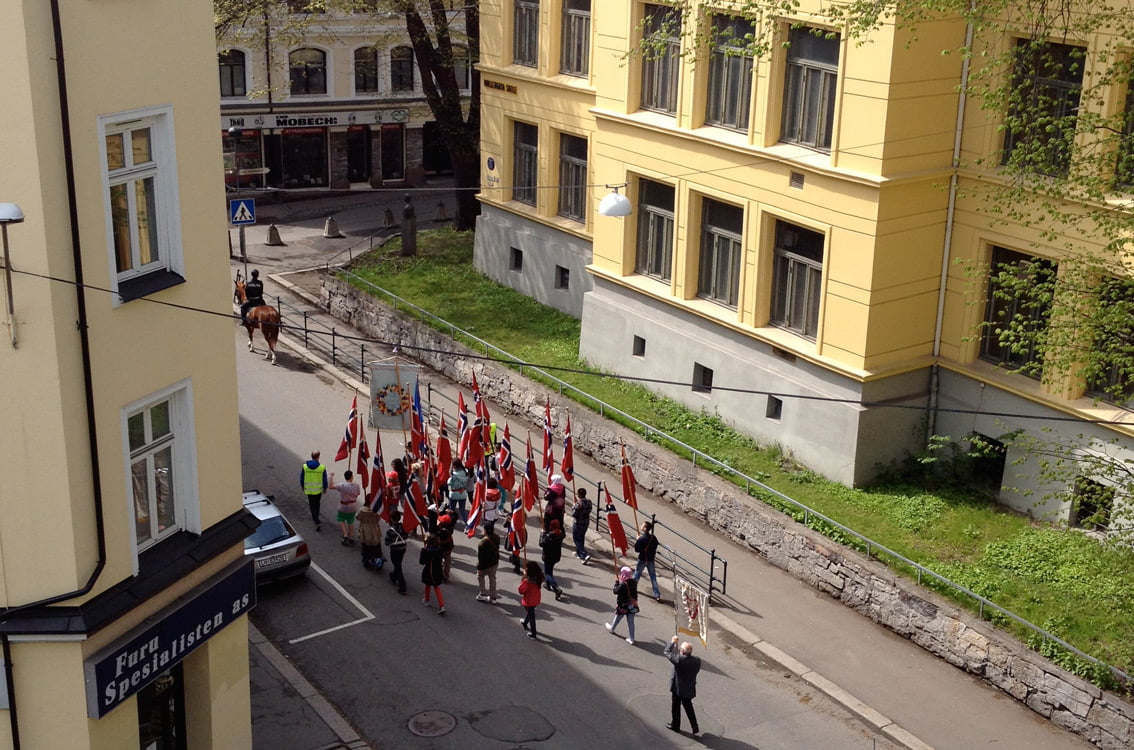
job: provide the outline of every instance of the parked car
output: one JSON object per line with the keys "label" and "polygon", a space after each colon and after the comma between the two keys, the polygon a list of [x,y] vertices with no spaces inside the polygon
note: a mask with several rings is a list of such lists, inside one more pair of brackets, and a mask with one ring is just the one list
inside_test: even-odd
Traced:
{"label": "parked car", "polygon": [[260,524],[254,533],[245,539],[245,557],[253,557],[257,584],[304,574],[311,562],[308,545],[285,518],[274,502],[274,497],[265,495],[257,490],[243,492],[243,506],[260,520]]}

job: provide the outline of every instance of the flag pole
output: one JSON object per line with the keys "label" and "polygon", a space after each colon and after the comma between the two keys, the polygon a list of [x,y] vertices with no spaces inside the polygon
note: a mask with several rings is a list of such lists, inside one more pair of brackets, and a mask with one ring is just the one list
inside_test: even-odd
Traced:
{"label": "flag pole", "polygon": [[[542,495],[539,492],[538,482],[535,488],[535,495],[540,515],[540,528],[543,529],[544,519]],[[529,447],[530,445],[530,429],[527,436]]]}
{"label": "flag pole", "polygon": [[[353,450],[354,446],[350,443],[353,441],[348,441],[348,449],[347,466],[349,470],[353,463]],[[355,428],[355,442],[357,442],[359,425],[359,416],[357,412],[354,416]],[[358,390],[356,387],[353,392],[353,397],[356,402]]]}

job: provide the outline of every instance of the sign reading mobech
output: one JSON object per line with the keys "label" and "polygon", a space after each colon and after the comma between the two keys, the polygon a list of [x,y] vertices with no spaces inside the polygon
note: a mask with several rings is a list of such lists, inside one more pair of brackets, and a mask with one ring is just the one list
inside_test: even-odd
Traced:
{"label": "sign reading mobech", "polygon": [[402,123],[409,121],[409,109],[393,109],[386,110],[271,113],[241,114],[222,115],[221,129],[240,128],[270,129],[308,127],[330,127],[375,124]]}
{"label": "sign reading mobech", "polygon": [[100,718],[179,662],[221,630],[249,611],[256,603],[255,579],[252,560],[244,561],[220,580],[211,582],[193,592],[151,618],[141,626],[86,661],[84,667],[89,718]]}

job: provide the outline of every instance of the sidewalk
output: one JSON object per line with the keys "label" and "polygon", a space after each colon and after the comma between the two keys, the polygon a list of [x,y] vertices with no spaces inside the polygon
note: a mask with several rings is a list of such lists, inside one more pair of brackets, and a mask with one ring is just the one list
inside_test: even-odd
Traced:
{"label": "sidewalk", "polygon": [[[730,542],[656,498],[639,491],[641,513],[656,513],[661,522],[728,560],[728,596],[711,611],[712,638],[733,639],[736,650],[765,665],[788,671],[847,708],[866,724],[908,748],[967,748],[991,745],[1004,749],[1090,748],[1088,743],[1048,722],[1028,708],[806,585],[739,545]],[[353,240],[327,240],[319,234],[323,222],[315,221],[278,228],[296,252],[286,260],[272,261],[265,255],[276,248],[259,247],[249,250],[260,268],[293,269],[320,267],[319,258],[336,250],[326,246]],[[274,293],[303,298],[313,305],[320,286],[317,274],[279,274],[268,278]],[[619,479],[576,453],[576,474],[586,482],[607,481],[617,485]],[[455,400],[458,387],[429,372],[432,386]],[[644,607],[671,606],[672,592],[659,563],[665,605],[644,601]],[[302,358],[309,358],[285,333],[280,342]],[[341,212],[349,222],[365,222],[356,208]],[[497,404],[489,404],[499,424],[508,417]],[[326,363],[316,363],[329,374],[352,381]],[[609,544],[592,533],[594,546]],[[347,323],[334,321],[340,329],[350,329]]]}

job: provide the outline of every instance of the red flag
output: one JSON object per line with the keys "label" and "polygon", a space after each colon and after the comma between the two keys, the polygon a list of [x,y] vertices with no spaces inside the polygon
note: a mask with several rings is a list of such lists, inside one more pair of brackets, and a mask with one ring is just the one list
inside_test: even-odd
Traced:
{"label": "red flag", "polygon": [[[606,509],[608,526],[610,530],[613,546],[621,550],[623,554],[626,554],[629,546],[623,525],[610,497],[609,491],[606,491],[607,504]],[[605,490],[605,485],[601,488]]]}
{"label": "red flag", "polygon": [[527,449],[526,462],[523,491],[523,503],[526,511],[530,512],[535,505],[538,486],[537,470],[534,460],[529,433],[529,439],[527,442]]}
{"label": "red flag", "polygon": [[409,493],[412,497],[413,507],[415,511],[420,518],[424,518],[427,514],[427,506],[422,491],[420,483],[414,475],[409,482]]}
{"label": "red flag", "polygon": [[416,513],[408,498],[403,498],[403,505],[402,524],[407,534],[413,534],[421,523],[421,519]]}
{"label": "red flag", "polygon": [[473,393],[475,413],[477,418],[483,418],[483,403],[482,396],[475,373],[473,371],[472,376],[471,388]]}
{"label": "red flag", "polygon": [[483,464],[478,466],[476,470],[477,478],[475,485],[470,509],[467,515],[466,534],[469,538],[474,538],[481,519],[485,501],[487,486],[486,482],[487,474]]}
{"label": "red flag", "polygon": [[561,473],[566,483],[573,482],[573,445],[571,431],[571,424],[569,414],[566,421],[566,428],[564,439],[564,448],[563,457],[561,463]]}
{"label": "red flag", "polygon": [[483,445],[488,446],[491,452],[492,440],[491,418],[486,403],[481,408],[482,414],[481,420],[482,432],[481,441]]}
{"label": "red flag", "polygon": [[554,462],[550,408],[550,401],[548,397],[545,408],[543,451],[543,462],[542,467],[549,478],[554,473]]}
{"label": "red flag", "polygon": [[623,495],[623,499],[633,509],[637,510],[638,506],[636,496],[636,481],[631,467],[626,456],[624,443],[621,447],[621,471]]}
{"label": "red flag", "polygon": [[356,470],[355,474],[358,476],[358,480],[364,490],[368,487],[369,465],[370,455],[365,436],[365,429],[361,429],[359,438]]}
{"label": "red flag", "polygon": [[443,411],[440,418],[436,449],[435,486],[442,490],[446,487],[451,472],[452,456],[452,448],[448,437]]}
{"label": "red flag", "polygon": [[[366,498],[366,504],[377,510],[377,499],[382,496],[386,484],[384,464],[381,447],[380,431],[376,429],[376,443],[370,475],[370,486]],[[383,520],[389,521],[388,517]]]}
{"label": "red flag", "polygon": [[375,502],[378,502],[377,498],[381,498],[382,506],[380,513],[380,517],[389,524],[391,511],[397,508],[399,500],[399,485],[395,474],[393,481],[387,475],[385,487],[380,495],[376,493],[376,498]]}
{"label": "red flag", "polygon": [[497,463],[500,475],[499,480],[499,486],[503,489],[511,492],[515,485],[515,472],[514,468],[510,442],[510,432],[508,424],[506,423],[504,430],[497,457]]}
{"label": "red flag", "polygon": [[526,522],[524,504],[518,496],[513,501],[512,511],[509,522],[508,541],[508,547],[514,552],[518,554],[526,545]]}
{"label": "red flag", "polygon": [[357,392],[354,397],[348,417],[344,436],[342,442],[336,455],[333,461],[340,461],[348,458],[356,445],[357,435]]}

